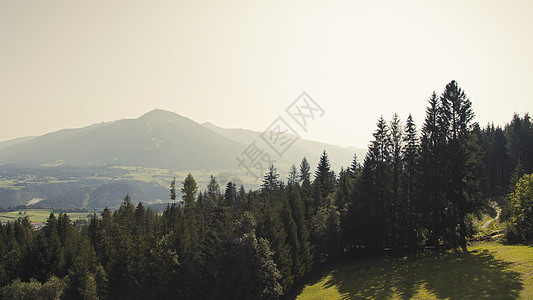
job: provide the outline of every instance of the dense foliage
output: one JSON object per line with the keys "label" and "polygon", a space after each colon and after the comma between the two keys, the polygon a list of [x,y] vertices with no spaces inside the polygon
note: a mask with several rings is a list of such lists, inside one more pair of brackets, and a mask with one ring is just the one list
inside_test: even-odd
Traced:
{"label": "dense foliage", "polygon": [[[362,255],[396,251],[414,252],[419,248],[467,248],[466,240],[472,233],[472,218],[487,206],[482,193],[494,193],[507,185],[512,176],[510,170],[517,165],[531,173],[531,124],[527,115],[522,120],[516,115],[504,129],[490,125],[482,131],[473,119],[472,103],[453,80],[440,96],[431,94],[420,136],[411,115],[403,125],[399,116],[394,115],[390,123],[380,117],[363,165],[355,156],[351,165],[336,174],[331,169],[327,153],[323,152],[314,174],[304,157],[298,169],[293,165],[285,184],[273,165],[265,174],[260,190],[248,191],[230,181],[223,188],[213,176],[204,192],[200,191],[191,173],[182,181],[180,201],[175,178],[171,183],[170,196],[172,201],[160,215],[139,203],[135,206],[128,195],[116,211],[105,209],[100,215],[94,214],[87,226],[75,226],[66,214],[50,215],[43,230],[33,231],[28,218],[0,225],[0,284],[3,298],[34,298],[52,299],[61,295],[66,298],[153,299],[181,298],[190,299],[274,299],[286,294],[318,264],[342,255]],[[530,177],[523,177],[511,197],[514,218],[517,228],[531,228]]]}
{"label": "dense foliage", "polygon": [[533,237],[533,174],[526,174],[516,183],[514,191],[510,195],[509,204],[508,204],[510,212],[510,225],[508,229],[507,236],[508,241],[513,242],[523,242],[527,241]]}

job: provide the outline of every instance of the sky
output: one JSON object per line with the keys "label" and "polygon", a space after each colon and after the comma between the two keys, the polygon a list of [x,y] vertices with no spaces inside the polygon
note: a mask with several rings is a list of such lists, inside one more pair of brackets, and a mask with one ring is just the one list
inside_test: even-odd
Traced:
{"label": "sky", "polygon": [[247,128],[263,132],[279,117],[287,118],[286,110],[305,90],[325,112],[311,121],[307,130],[298,132],[304,138],[344,146],[367,147],[380,115],[388,119],[396,112],[404,121],[411,112],[419,128],[423,122],[427,101],[434,90],[439,95],[449,81],[456,80],[472,102],[477,121],[483,125],[490,121],[502,126],[516,113],[531,112],[533,77],[533,1],[313,1],[200,0],[190,1],[51,1],[1,0],[0,8],[0,141],[26,136],[35,136],[66,128],[74,128],[125,118],[136,118],[153,109],[169,110],[201,123],[210,122],[225,128]]}

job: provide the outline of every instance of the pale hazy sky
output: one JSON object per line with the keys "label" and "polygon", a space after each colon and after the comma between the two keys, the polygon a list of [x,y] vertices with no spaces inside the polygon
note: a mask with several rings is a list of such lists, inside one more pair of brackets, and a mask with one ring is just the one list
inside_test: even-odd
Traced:
{"label": "pale hazy sky", "polygon": [[200,122],[209,121],[219,126],[248,128],[261,131],[267,128],[299,94],[306,90],[325,110],[325,116],[312,122],[303,137],[340,145],[366,147],[380,115],[389,119],[396,111],[404,121],[410,111],[419,127],[423,120],[427,100],[434,89],[440,94],[447,83],[455,78],[472,101],[477,121],[484,125],[490,120],[501,125],[511,119],[513,112],[523,113],[531,110],[533,79],[533,1],[256,1],[252,0],[232,1],[52,1],[0,0],[0,141],[28,135],[39,135],[64,128],[80,127],[103,121],[137,117],[155,108],[170,110]]}

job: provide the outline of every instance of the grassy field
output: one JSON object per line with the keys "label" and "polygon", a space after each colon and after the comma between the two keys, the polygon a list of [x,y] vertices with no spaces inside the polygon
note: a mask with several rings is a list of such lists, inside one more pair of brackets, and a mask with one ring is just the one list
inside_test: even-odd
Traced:
{"label": "grassy field", "polygon": [[23,189],[26,186],[15,185],[20,182],[13,180],[0,180],[0,188],[10,189],[17,190]]}
{"label": "grassy field", "polygon": [[432,256],[417,258],[410,261],[406,258],[386,258],[366,259],[347,261],[332,266],[305,286],[297,299],[485,299],[533,299],[533,245],[509,246],[493,243],[482,243],[470,248],[468,253],[447,253],[439,258]]}
{"label": "grassy field", "polygon": [[[8,212],[0,212],[0,221],[4,222],[17,220],[19,217],[23,217],[28,216],[31,222],[45,222],[48,218],[52,212],[51,210],[43,209],[22,209],[24,210],[19,210]],[[91,213],[85,212],[73,212],[71,213],[67,213],[71,220],[84,219],[88,219],[88,215]],[[59,213],[55,213],[56,217]]]}

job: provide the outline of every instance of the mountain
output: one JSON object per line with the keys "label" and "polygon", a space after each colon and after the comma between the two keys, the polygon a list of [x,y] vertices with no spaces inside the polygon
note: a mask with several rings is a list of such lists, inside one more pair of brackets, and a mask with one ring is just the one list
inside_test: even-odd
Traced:
{"label": "mountain", "polygon": [[[315,167],[318,163],[320,156],[324,150],[328,153],[333,170],[339,171],[341,167],[345,167],[350,165],[356,153],[359,162],[362,162],[366,153],[365,149],[338,146],[319,142],[302,139],[297,139],[295,143],[284,152],[282,157],[277,157],[281,163],[295,164],[298,168],[298,166],[304,156],[308,159],[311,167]],[[260,148],[270,150],[269,146],[261,137],[262,133],[246,129],[235,128],[229,129],[219,127],[211,123],[207,122],[201,125],[227,138],[243,144],[248,145],[254,141]]]}
{"label": "mountain", "polygon": [[[10,164],[25,166],[69,166],[73,167],[102,166],[135,166],[179,170],[210,170],[233,169],[238,167],[235,157],[239,156],[254,140],[262,149],[269,151],[269,146],[260,137],[261,133],[245,129],[224,129],[209,123],[199,124],[190,119],[169,111],[153,110],[136,119],[126,119],[105,123],[101,123],[77,129],[66,129],[40,136],[23,138],[0,143],[0,165]],[[280,157],[270,149],[272,159],[281,165],[299,164],[305,155],[313,167],[324,149],[328,152],[333,169],[338,171],[340,167],[349,165],[355,152],[360,160],[364,157],[365,149],[351,149],[303,139],[299,139]]]}
{"label": "mountain", "polygon": [[[284,179],[287,174],[291,164],[299,165],[303,157],[307,158],[313,170],[316,166],[323,149],[328,152],[333,170],[337,172],[341,166],[349,166],[356,152],[361,161],[365,152],[360,149],[352,149],[316,142],[298,139],[280,156],[260,137],[262,133],[244,129],[224,129],[209,123],[201,124],[175,113],[162,110],[154,110],[134,119],[125,119],[74,129],[66,129],[36,137],[21,138],[0,143],[0,206],[5,208],[32,203],[44,207],[82,208],[99,210],[105,207],[117,207],[127,193],[133,200],[158,205],[168,200],[170,180],[176,176],[179,183],[188,172],[192,172],[200,189],[204,188],[212,175],[218,178],[222,187],[230,180],[249,188],[258,188],[263,174],[257,167],[253,177],[244,166],[240,166],[236,158],[242,155],[254,141],[261,153],[268,153]],[[264,162],[262,172],[267,172],[268,165]]]}
{"label": "mountain", "polygon": [[33,139],[34,138],[36,138],[33,136],[29,136],[27,137],[23,137],[10,140],[6,141],[0,142],[0,149],[2,149],[15,144]]}
{"label": "mountain", "polygon": [[11,164],[29,166],[55,166],[60,165],[77,167],[92,166],[111,166],[116,165],[149,167],[182,170],[191,169],[218,169],[235,167],[235,157],[245,146],[233,140],[226,138],[187,118],[171,112],[160,110],[154,110],[136,119],[128,119],[107,123],[101,123],[82,128],[62,130],[24,141],[17,142],[0,149],[0,164]]}

